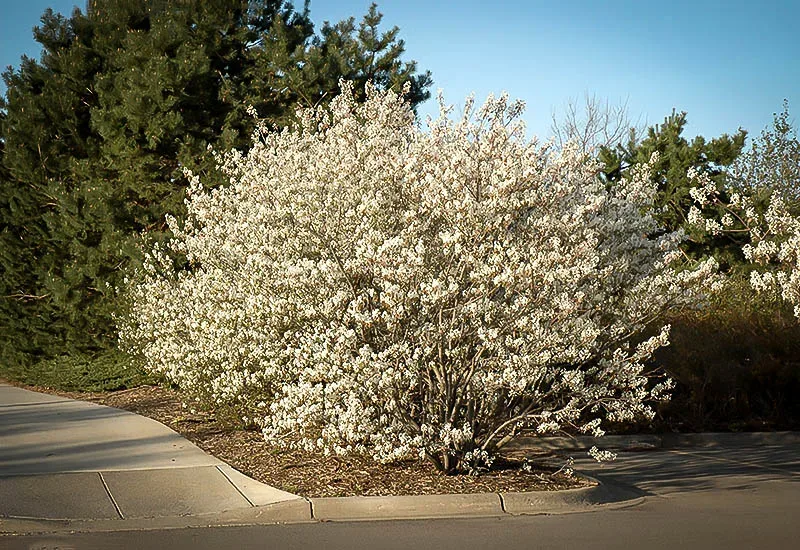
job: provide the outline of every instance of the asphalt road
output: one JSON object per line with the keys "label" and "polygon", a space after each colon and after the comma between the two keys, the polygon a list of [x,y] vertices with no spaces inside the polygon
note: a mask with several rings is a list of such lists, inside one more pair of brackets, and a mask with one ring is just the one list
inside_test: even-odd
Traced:
{"label": "asphalt road", "polygon": [[54,536],[13,536],[0,538],[0,548],[18,549],[93,548],[103,549],[154,548],[197,550],[209,548],[261,549],[294,548],[334,549],[368,548],[407,549],[528,548],[554,548],[735,549],[791,549],[800,547],[800,443],[781,445],[622,453],[616,462],[601,467],[581,460],[578,468],[598,476],[605,482],[637,486],[644,493],[644,501],[628,508],[559,515],[467,519],[266,525],[97,533],[78,533]]}

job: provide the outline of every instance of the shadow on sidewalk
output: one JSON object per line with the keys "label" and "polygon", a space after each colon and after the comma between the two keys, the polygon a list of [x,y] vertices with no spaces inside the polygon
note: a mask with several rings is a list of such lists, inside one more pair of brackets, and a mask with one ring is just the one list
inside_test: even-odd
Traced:
{"label": "shadow on sidewalk", "polygon": [[748,490],[756,483],[767,481],[777,481],[795,483],[800,482],[800,445],[771,446],[732,447],[708,449],[685,449],[642,452],[621,452],[614,462],[599,464],[588,459],[576,461],[576,469],[598,478],[602,481],[630,486],[635,486],[651,494],[712,490]]}

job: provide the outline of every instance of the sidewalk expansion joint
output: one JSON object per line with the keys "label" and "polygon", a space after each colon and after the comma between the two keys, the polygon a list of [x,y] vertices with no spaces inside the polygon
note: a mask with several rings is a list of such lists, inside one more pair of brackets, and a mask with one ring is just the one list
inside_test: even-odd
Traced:
{"label": "sidewalk expansion joint", "polygon": [[120,519],[125,519],[125,518],[119,506],[111,492],[101,472],[97,472],[102,484],[118,515]]}
{"label": "sidewalk expansion joint", "polygon": [[217,470],[234,488],[248,503],[252,507],[256,507],[255,505],[243,492],[231,479],[221,468],[219,465],[215,466]]}
{"label": "sidewalk expansion joint", "polygon": [[315,515],[314,504],[313,499],[305,497],[303,497],[309,505],[310,513],[310,517],[312,521],[318,521]]}
{"label": "sidewalk expansion joint", "polygon": [[504,514],[508,514],[505,503],[502,493],[497,493],[498,496],[500,501],[500,506],[501,510]]}

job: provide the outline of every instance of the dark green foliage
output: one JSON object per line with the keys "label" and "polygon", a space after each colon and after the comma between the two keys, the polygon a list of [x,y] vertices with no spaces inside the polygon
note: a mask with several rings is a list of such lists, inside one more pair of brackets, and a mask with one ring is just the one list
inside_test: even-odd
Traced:
{"label": "dark green foliage", "polygon": [[134,387],[146,384],[154,384],[163,382],[144,372],[130,357],[116,350],[108,350],[98,353],[88,354],[77,352],[44,359],[32,364],[4,362],[0,363],[0,378],[28,385],[70,391],[111,391]]}
{"label": "dark green foliage", "polygon": [[312,36],[309,29],[293,20],[291,25],[284,19],[277,18],[269,34],[263,37],[263,48],[256,50],[254,57],[252,95],[246,98],[247,102],[258,107],[259,114],[268,121],[278,125],[285,125],[293,114],[291,106],[299,105],[312,106],[329,101],[338,92],[340,79],[354,81],[360,98],[364,99],[364,85],[369,81],[381,88],[401,89],[404,83],[409,82],[411,86],[406,98],[414,107],[430,97],[428,89],[432,83],[430,73],[416,74],[416,62],[401,62],[405,43],[398,39],[399,29],[395,27],[384,33],[379,32],[382,16],[373,3],[357,28],[354,17],[332,25],[325,21],[319,36]]}
{"label": "dark green foliage", "polygon": [[71,26],[66,19],[47,10],[35,35],[45,50],[40,63],[25,57],[19,70],[7,72],[4,76],[7,87],[6,113],[2,137],[5,147],[3,158],[4,184],[0,198],[2,228],[0,232],[0,255],[2,259],[2,322],[5,328],[0,348],[4,358],[22,353],[38,353],[50,345],[63,345],[72,328],[72,315],[57,315],[59,309],[66,310],[75,296],[68,281],[75,269],[68,256],[75,236],[63,231],[74,225],[74,206],[78,186],[73,176],[73,168],[96,150],[89,131],[90,80],[96,60],[83,47],[80,25]]}
{"label": "dark green foliage", "polygon": [[722,261],[738,261],[738,249],[742,243],[729,233],[716,237],[688,226],[687,217],[693,202],[688,191],[697,185],[687,176],[690,169],[709,176],[717,185],[723,196],[727,189],[726,170],[737,158],[744,147],[746,132],[740,129],[733,137],[726,134],[708,141],[701,135],[689,141],[682,135],[687,122],[686,113],[673,112],[662,124],[650,127],[645,138],[637,142],[632,138],[628,144],[618,146],[614,149],[602,148],[600,154],[605,179],[611,183],[618,181],[631,166],[648,162],[654,153],[658,153],[658,159],[653,167],[651,178],[657,187],[657,195],[654,207],[657,219],[666,230],[685,229],[690,238],[685,249],[689,255],[696,258],[713,254]]}
{"label": "dark green foliage", "polygon": [[400,30],[395,27],[384,33],[379,32],[382,16],[377,10],[377,5],[373,3],[357,29],[353,18],[331,25],[326,22],[321,31],[321,36],[314,38],[305,55],[300,77],[305,89],[316,93],[316,97],[304,93],[302,97],[309,103],[317,102],[336,93],[338,86],[338,79],[342,77],[357,83],[356,89],[363,99],[364,84],[369,80],[381,88],[399,89],[407,81],[412,84],[407,98],[414,106],[430,97],[427,89],[432,83],[429,73],[416,75],[416,63],[401,63],[400,58],[404,51],[404,41],[396,39]]}
{"label": "dark green foliage", "polygon": [[76,9],[69,18],[47,11],[34,35],[44,50],[40,61],[24,58],[20,67],[3,74],[8,89],[0,114],[0,339],[0,351],[5,362],[26,364],[67,354],[90,357],[114,347],[115,287],[120,286],[127,266],[137,263],[140,233],[163,234],[165,213],[181,213],[188,167],[207,181],[221,183],[207,149],[245,148],[255,123],[245,110],[252,104],[262,117],[275,124],[287,124],[298,106],[330,100],[341,77],[398,88],[406,80],[413,82],[409,98],[414,105],[428,97],[429,74],[416,75],[414,63],[401,63],[403,47],[395,28],[382,35],[377,30],[381,17],[373,5],[356,35],[352,19],[324,30],[316,37],[307,4],[300,12],[287,2],[269,0],[90,0],[85,14]]}

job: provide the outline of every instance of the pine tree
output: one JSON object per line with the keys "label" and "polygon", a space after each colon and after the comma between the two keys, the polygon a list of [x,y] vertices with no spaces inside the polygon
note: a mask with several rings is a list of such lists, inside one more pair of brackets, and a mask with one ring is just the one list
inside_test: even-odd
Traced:
{"label": "pine tree", "polygon": [[[0,272],[2,276],[0,318],[5,329],[0,337],[0,351],[15,350],[28,357],[45,357],[76,351],[93,353],[112,347],[115,340],[112,313],[117,306],[113,288],[121,284],[126,266],[137,261],[140,233],[163,231],[165,212],[180,212],[185,188],[184,168],[190,168],[214,183],[214,164],[207,148],[222,150],[245,146],[255,123],[246,111],[252,104],[262,117],[276,124],[288,123],[298,105],[329,100],[340,78],[371,80],[380,86],[398,86],[411,79],[413,104],[428,98],[429,74],[417,75],[415,64],[399,61],[404,49],[395,29],[379,36],[380,15],[373,6],[357,38],[351,20],[315,37],[307,5],[299,12],[288,2],[274,0],[89,0],[85,14],[76,9],[69,18],[47,11],[34,35],[43,48],[41,61],[24,59],[21,66],[4,74],[7,90],[0,123],[2,150],[0,170]],[[347,43],[346,55],[340,57],[335,45]],[[299,73],[298,86],[289,80]]]}
{"label": "pine tree", "polygon": [[2,322],[6,327],[0,347],[16,354],[51,354],[66,347],[71,335],[82,334],[85,327],[73,306],[82,289],[74,281],[79,267],[70,253],[82,235],[78,230],[80,181],[75,179],[74,167],[97,153],[97,140],[92,138],[90,127],[90,110],[95,101],[91,83],[100,65],[99,58],[89,45],[91,35],[83,17],[76,11],[69,20],[48,10],[34,34],[44,51],[40,62],[25,57],[19,70],[4,73],[7,88],[4,125],[2,133],[5,151],[3,156],[2,229],[0,252],[3,262]]}
{"label": "pine tree", "polygon": [[673,113],[661,124],[650,127],[645,138],[638,142],[632,139],[626,144],[614,148],[602,147],[598,158],[603,164],[603,177],[611,184],[620,180],[631,166],[649,162],[654,153],[658,153],[658,158],[652,169],[651,178],[657,189],[657,195],[653,206],[656,217],[666,231],[686,230],[690,237],[685,251],[692,257],[702,257],[713,253],[724,262],[731,261],[731,254],[736,255],[734,243],[730,234],[714,237],[690,227],[687,221],[689,210],[693,202],[688,190],[697,185],[688,175],[690,169],[709,176],[723,194],[727,188],[727,170],[740,155],[745,144],[746,132],[741,129],[733,135],[724,134],[709,141],[700,135],[689,141],[683,135],[687,121],[687,112]]}
{"label": "pine tree", "polygon": [[277,17],[270,32],[263,37],[265,47],[254,50],[254,84],[251,89],[254,94],[246,97],[245,101],[256,106],[264,119],[276,126],[285,125],[292,119],[294,105],[310,107],[326,103],[338,93],[340,78],[355,82],[359,99],[364,100],[365,83],[369,82],[382,89],[400,90],[407,81],[411,87],[405,98],[414,107],[429,98],[432,79],[429,72],[417,74],[416,62],[403,62],[401,58],[405,51],[404,41],[398,39],[399,30],[396,26],[381,34],[382,13],[378,12],[376,4],[372,4],[357,28],[353,17],[332,25],[326,21],[319,35],[312,35],[306,27],[288,24]]}

